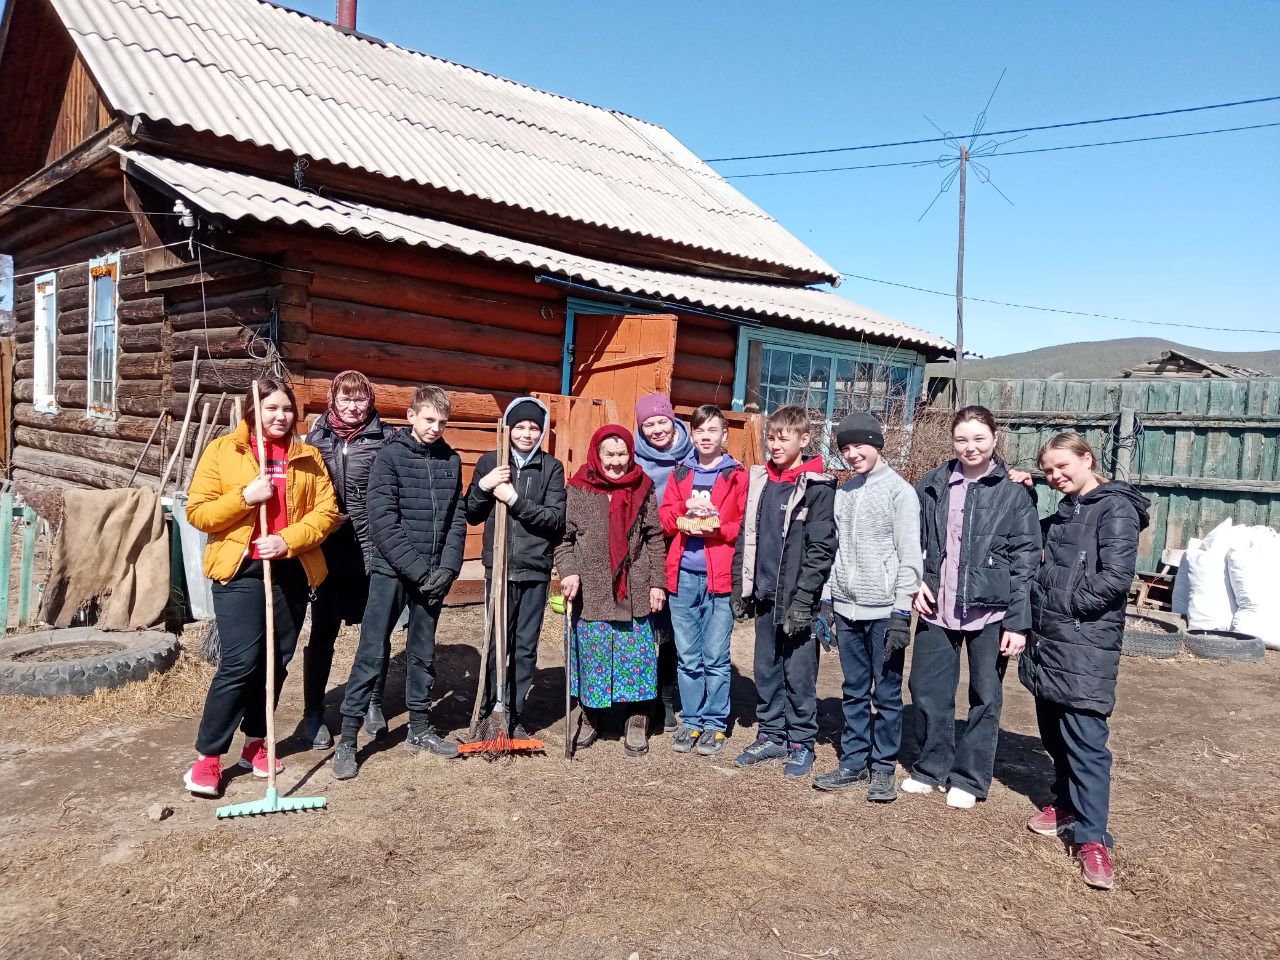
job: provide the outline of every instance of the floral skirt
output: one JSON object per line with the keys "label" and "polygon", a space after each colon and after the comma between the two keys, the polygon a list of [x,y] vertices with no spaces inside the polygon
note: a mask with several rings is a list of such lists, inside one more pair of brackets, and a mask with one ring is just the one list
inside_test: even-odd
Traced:
{"label": "floral skirt", "polygon": [[655,699],[657,692],[657,657],[653,628],[648,617],[628,622],[577,621],[574,648],[571,658],[571,691],[585,707],[596,709],[606,708],[617,702],[638,702]]}

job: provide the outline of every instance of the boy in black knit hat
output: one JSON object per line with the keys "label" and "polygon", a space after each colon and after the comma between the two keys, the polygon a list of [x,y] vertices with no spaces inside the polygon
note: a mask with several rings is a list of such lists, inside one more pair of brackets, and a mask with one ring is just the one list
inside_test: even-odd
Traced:
{"label": "boy in black knit hat", "polygon": [[[517,397],[506,409],[503,420],[510,429],[510,467],[497,467],[497,452],[485,452],[477,462],[466,498],[467,521],[472,525],[485,524],[483,554],[487,587],[492,585],[494,507],[499,500],[508,505],[508,612],[507,637],[509,689],[505,698],[512,724],[510,735],[517,740],[529,738],[521,720],[536,668],[538,643],[546,605],[554,550],[562,538],[565,521],[565,482],[562,462],[541,450],[549,413],[542,402],[532,397]],[[491,654],[485,681],[485,710],[491,710],[496,698],[496,662]]]}

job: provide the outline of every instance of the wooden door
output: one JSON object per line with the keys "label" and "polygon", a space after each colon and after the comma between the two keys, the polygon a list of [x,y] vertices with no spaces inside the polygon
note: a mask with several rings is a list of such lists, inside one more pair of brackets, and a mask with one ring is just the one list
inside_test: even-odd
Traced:
{"label": "wooden door", "polygon": [[670,394],[676,338],[676,317],[672,315],[642,315],[620,316],[579,313],[575,315],[574,353],[570,392],[573,396],[589,399],[613,400],[616,404],[620,423],[634,430],[634,405],[640,397],[653,392]]}

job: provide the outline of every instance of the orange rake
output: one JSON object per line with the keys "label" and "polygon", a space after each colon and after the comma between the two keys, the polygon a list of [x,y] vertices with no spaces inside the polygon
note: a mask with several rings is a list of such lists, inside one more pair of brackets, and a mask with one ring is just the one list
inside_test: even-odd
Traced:
{"label": "orange rake", "polygon": [[518,752],[536,752],[545,751],[545,741],[534,739],[521,739],[499,738],[494,740],[476,741],[458,744],[459,752],[465,754],[472,753],[497,752],[507,753]]}

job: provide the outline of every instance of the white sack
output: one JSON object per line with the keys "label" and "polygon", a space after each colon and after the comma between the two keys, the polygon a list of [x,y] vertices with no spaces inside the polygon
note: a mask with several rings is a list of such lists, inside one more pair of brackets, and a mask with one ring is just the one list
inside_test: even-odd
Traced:
{"label": "white sack", "polygon": [[1280,537],[1267,527],[1250,528],[1251,537],[1248,542],[1238,542],[1227,552],[1226,563],[1228,577],[1236,607],[1231,630],[1260,638],[1269,647],[1280,650],[1280,600],[1276,593],[1277,580],[1280,576]]}
{"label": "white sack", "polygon": [[1230,630],[1234,611],[1231,590],[1226,568],[1227,546],[1216,543],[1210,546],[1206,537],[1206,544],[1196,551],[1188,550],[1184,558],[1189,584],[1189,595],[1187,616],[1189,629],[1216,630]]}
{"label": "white sack", "polygon": [[1176,570],[1172,592],[1171,607],[1172,611],[1185,617],[1188,613],[1190,589],[1190,583],[1186,555],[1201,549],[1202,541],[1196,538],[1191,538],[1185,551],[1183,557]]}

